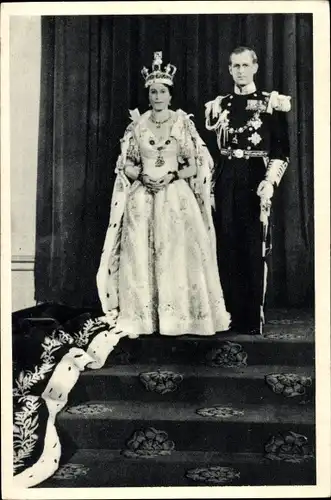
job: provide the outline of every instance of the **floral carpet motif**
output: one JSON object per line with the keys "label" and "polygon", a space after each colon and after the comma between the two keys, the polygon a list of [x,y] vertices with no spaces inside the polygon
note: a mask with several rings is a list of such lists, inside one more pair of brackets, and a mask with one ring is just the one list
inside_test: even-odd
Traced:
{"label": "floral carpet motif", "polygon": [[297,463],[313,458],[313,454],[311,446],[309,444],[306,436],[290,431],[289,432],[272,436],[266,444],[265,447],[265,459]]}
{"label": "floral carpet motif", "polygon": [[147,390],[153,392],[160,394],[164,394],[178,390],[178,386],[182,381],[184,377],[180,374],[169,371],[156,370],[158,371],[141,373],[139,377],[141,381],[144,385]]}
{"label": "floral carpet motif", "polygon": [[275,332],[271,333],[265,333],[264,336],[265,338],[279,340],[293,340],[306,338],[306,336],[302,334],[294,333]]}
{"label": "floral carpet motif", "polygon": [[57,472],[53,475],[52,479],[59,480],[67,480],[79,478],[82,476],[86,476],[87,474],[90,470],[89,468],[82,464],[67,464],[60,467]]}
{"label": "floral carpet motif", "polygon": [[95,415],[99,414],[108,413],[112,411],[112,409],[108,406],[104,404],[94,403],[87,403],[79,405],[71,407],[70,407],[66,410],[67,412],[72,414],[91,415]]}
{"label": "floral carpet motif", "polygon": [[200,467],[189,470],[185,473],[187,478],[197,482],[217,485],[221,485],[232,482],[235,479],[240,477],[240,473],[232,468],[228,467],[216,466],[205,467]]}
{"label": "floral carpet motif", "polygon": [[[83,402],[79,397],[76,405],[66,408],[68,395],[82,372],[88,367],[92,369],[100,369],[113,349],[113,359],[118,364],[138,364],[141,353],[135,354],[137,358],[130,358],[130,353],[120,349],[114,349],[124,334],[115,330],[114,326],[103,318],[97,317],[100,312],[60,309],[55,305],[52,311],[57,314],[44,313],[46,318],[54,318],[54,323],[46,328],[42,323],[37,321],[30,327],[17,326],[13,336],[13,393],[14,480],[18,487],[29,488],[41,483],[50,477],[56,480],[77,480],[84,476],[87,483],[93,470],[80,463],[70,463],[59,467],[61,452],[61,445],[57,431],[56,417],[63,408],[68,413],[91,417],[112,411],[111,404]],[[124,462],[131,468],[130,460],[145,459],[171,455],[175,448],[175,442],[169,439],[167,432],[147,426],[158,423],[148,420],[143,427],[127,434],[128,442],[123,446],[123,441],[116,444],[116,449],[123,447],[122,456],[128,458]],[[264,462],[281,461],[295,464],[307,461],[307,468],[314,465],[310,460],[315,456],[306,436],[291,431],[279,434],[277,427],[264,447]],[[271,390],[289,399],[306,393],[313,383],[312,378],[289,373],[267,373],[269,360],[266,356],[265,382]],[[247,365],[247,355],[242,345],[233,341],[211,342],[210,351],[205,358],[209,365],[216,367],[236,368]],[[206,485],[218,485],[229,484],[240,477],[240,472],[230,467],[208,466],[208,462],[201,462],[193,465],[203,465],[180,473],[182,482],[188,483],[185,478]],[[193,420],[203,427],[203,417],[226,420],[244,415],[244,408],[232,408],[230,402],[224,401],[225,406],[217,405],[210,406],[213,402],[197,398],[194,404],[189,400]],[[147,390],[159,394],[171,393],[179,389],[184,377],[175,371],[158,370],[140,373],[140,380]],[[265,334],[268,339],[298,339],[307,338],[307,329],[300,327],[301,320],[278,320],[274,324],[284,324],[282,331]],[[178,344],[170,349],[176,360],[168,361],[173,366],[177,361]],[[70,420],[70,426],[75,425],[74,419],[67,416],[65,420]],[[221,370],[212,370],[212,376],[220,374]],[[299,404],[311,403],[300,398]],[[261,441],[256,443],[261,453]],[[178,456],[175,452],[169,461]],[[293,324],[299,327],[285,328]],[[190,461],[184,470],[192,466]],[[195,412],[202,418],[194,417]]]}
{"label": "floral carpet motif", "polygon": [[213,406],[214,407],[207,408],[203,408],[196,410],[197,414],[203,417],[207,417],[228,418],[235,417],[239,416],[244,415],[244,411],[235,409],[231,407]]}
{"label": "floral carpet motif", "polygon": [[268,320],[268,324],[279,325],[287,325],[304,324],[305,322],[306,321],[299,319],[275,319],[273,320]]}
{"label": "floral carpet motif", "polygon": [[243,349],[243,348],[240,344],[227,341],[226,340],[220,348],[214,349],[207,354],[207,363],[212,366],[227,367],[238,367],[247,365],[247,353]]}
{"label": "floral carpet motif", "polygon": [[133,435],[127,443],[127,449],[122,452],[123,455],[129,458],[151,458],[164,455],[170,455],[175,448],[175,443],[168,439],[168,434],[164,431],[157,430],[151,427],[144,430],[136,430]]}
{"label": "floral carpet motif", "polygon": [[281,394],[288,398],[304,395],[306,392],[306,388],[312,386],[312,379],[311,377],[296,375],[298,374],[268,374],[265,378],[267,385],[271,388],[273,392],[277,394]]}

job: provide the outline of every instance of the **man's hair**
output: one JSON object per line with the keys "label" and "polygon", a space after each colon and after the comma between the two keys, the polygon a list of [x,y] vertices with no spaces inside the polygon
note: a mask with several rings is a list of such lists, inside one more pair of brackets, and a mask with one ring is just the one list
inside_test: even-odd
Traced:
{"label": "man's hair", "polygon": [[229,60],[229,65],[231,65],[232,61],[232,55],[239,54],[240,54],[247,51],[248,52],[250,53],[254,64],[259,62],[256,54],[254,50],[248,47],[242,46],[241,46],[236,48],[230,53]]}

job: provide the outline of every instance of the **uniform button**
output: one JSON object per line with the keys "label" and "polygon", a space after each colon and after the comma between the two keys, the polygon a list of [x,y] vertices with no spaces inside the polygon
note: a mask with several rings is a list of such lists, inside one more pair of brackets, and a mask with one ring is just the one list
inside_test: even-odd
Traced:
{"label": "uniform button", "polygon": [[233,104],[229,103],[227,105],[228,107],[232,107],[230,106]]}
{"label": "uniform button", "polygon": [[251,150],[251,146],[247,146],[247,150]]}
{"label": "uniform button", "polygon": [[249,127],[249,131],[253,131],[253,128],[251,127]]}
{"label": "uniform button", "polygon": [[257,97],[257,95],[258,94],[254,93],[254,97]]}
{"label": "uniform button", "polygon": [[239,129],[239,133],[242,133],[244,129],[241,127]]}
{"label": "uniform button", "polygon": [[233,99],[233,95],[230,95],[230,99]]}

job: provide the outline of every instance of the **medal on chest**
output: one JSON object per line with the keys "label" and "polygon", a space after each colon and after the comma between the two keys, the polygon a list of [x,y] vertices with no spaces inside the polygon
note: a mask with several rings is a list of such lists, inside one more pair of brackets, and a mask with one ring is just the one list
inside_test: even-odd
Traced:
{"label": "medal on chest", "polygon": [[[260,110],[256,110],[250,119],[248,119],[246,123],[243,123],[243,125],[235,128],[236,127],[231,126],[231,116],[230,111],[226,129],[227,133],[226,132],[227,139],[231,139],[232,144],[238,144],[238,137],[245,133],[252,132],[247,139],[249,141],[255,146],[261,142],[262,138],[257,131],[262,125],[262,121],[260,117]],[[229,136],[230,134],[231,138]]]}
{"label": "medal on chest", "polygon": [[258,113],[265,112],[267,109],[267,105],[264,100],[250,99],[247,100],[246,110],[251,111],[260,112]]}

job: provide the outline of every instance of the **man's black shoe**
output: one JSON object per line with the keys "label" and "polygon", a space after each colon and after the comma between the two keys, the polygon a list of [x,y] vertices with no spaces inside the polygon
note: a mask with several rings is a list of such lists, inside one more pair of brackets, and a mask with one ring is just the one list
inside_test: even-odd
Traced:
{"label": "man's black shoe", "polygon": [[255,327],[247,326],[249,327],[245,326],[247,327],[241,327],[240,330],[237,330],[239,334],[248,335],[261,335],[260,329],[259,327]]}
{"label": "man's black shoe", "polygon": [[253,328],[255,329],[251,329],[245,332],[248,335],[262,335],[262,333],[261,333],[259,328]]}

